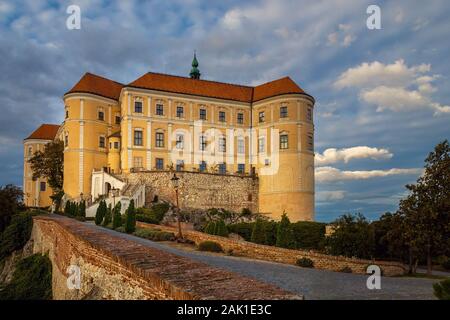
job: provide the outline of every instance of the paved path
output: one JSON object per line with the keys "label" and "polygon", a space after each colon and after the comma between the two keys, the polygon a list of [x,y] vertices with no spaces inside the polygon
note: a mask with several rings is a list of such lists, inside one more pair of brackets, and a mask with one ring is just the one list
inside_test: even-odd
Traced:
{"label": "paved path", "polygon": [[294,266],[238,257],[234,257],[195,251],[188,251],[165,244],[152,241],[89,224],[92,227],[112,235],[125,238],[153,248],[159,249],[202,262],[212,266],[224,269],[248,276],[272,284],[289,291],[304,295],[305,299],[434,299],[432,284],[439,280],[398,277],[382,277],[380,290],[368,290],[366,286],[367,277],[363,275],[341,273],[323,270],[302,268]]}

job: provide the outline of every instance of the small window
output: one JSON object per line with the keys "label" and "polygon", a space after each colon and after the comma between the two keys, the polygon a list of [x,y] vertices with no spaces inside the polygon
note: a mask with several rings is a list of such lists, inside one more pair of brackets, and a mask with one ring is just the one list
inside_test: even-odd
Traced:
{"label": "small window", "polygon": [[137,146],[143,146],[143,132],[140,130],[135,130],[134,133],[134,145]]}
{"label": "small window", "polygon": [[243,124],[244,120],[244,114],[242,113],[237,113],[237,123],[239,124]]}
{"label": "small window", "polygon": [[109,146],[109,148],[112,149],[112,143],[110,141]]}
{"label": "small window", "polygon": [[177,134],[176,137],[176,149],[182,150],[183,148],[184,150],[184,135],[180,134]]}
{"label": "small window", "polygon": [[259,121],[260,123],[265,122],[265,112],[263,111],[261,112],[259,112]]}
{"label": "small window", "polygon": [[226,138],[224,137],[220,137],[219,140],[219,152],[226,152]]}
{"label": "small window", "polygon": [[286,134],[282,134],[284,135],[280,135],[280,149],[288,149],[288,135]]}
{"label": "small window", "polygon": [[314,135],[310,134],[308,136],[308,150],[310,151],[314,151],[314,143],[313,136]]}
{"label": "small window", "polygon": [[164,147],[164,133],[160,132],[157,132],[156,135],[156,147],[162,147],[160,148]]}
{"label": "small window", "polygon": [[286,106],[281,106],[280,109],[280,118],[284,118],[288,117],[288,107]]}
{"label": "small window", "polygon": [[176,171],[182,171],[184,168],[184,161],[182,160],[177,160],[176,163]]}
{"label": "small window", "polygon": [[264,153],[265,151],[265,138],[263,137],[259,137],[258,142],[258,152],[260,153]]}
{"label": "small window", "polygon": [[135,101],[134,106],[134,112],[137,113],[142,113],[143,111],[143,105],[141,101]]}
{"label": "small window", "polygon": [[226,174],[226,164],[224,163],[220,163],[218,166],[218,170],[220,174]]}
{"label": "small window", "polygon": [[121,122],[121,117],[119,116],[115,116],[115,124],[119,125]]}
{"label": "small window", "polygon": [[243,138],[239,138],[237,141],[237,153],[240,154],[244,154],[245,152],[245,140]]}
{"label": "small window", "polygon": [[207,141],[206,136],[203,136],[203,135],[199,137],[199,147],[201,151],[204,151],[205,150],[207,145]]}
{"label": "small window", "polygon": [[28,156],[31,157],[32,155],[32,147],[30,147],[32,146],[28,147]]}
{"label": "small window", "polygon": [[156,104],[156,115],[163,116],[164,114],[164,106],[161,104]]}
{"label": "small window", "polygon": [[265,160],[264,158],[264,162],[265,166],[269,166],[270,164],[270,160],[266,158]]}
{"label": "small window", "polygon": [[312,121],[312,108],[308,107],[307,112],[307,119],[310,121]]}
{"label": "small window", "polygon": [[119,149],[119,142],[114,142],[114,149]]}
{"label": "small window", "polygon": [[207,163],[205,161],[201,161],[199,165],[199,171],[201,172],[205,172],[207,168]]}
{"label": "small window", "polygon": [[64,143],[65,147],[68,147],[69,141],[69,137],[67,133],[64,137]]}
{"label": "small window", "polygon": [[206,114],[206,109],[200,109],[199,112],[199,116],[200,120],[206,120],[206,116],[207,112]]}
{"label": "small window", "polygon": [[66,119],[69,118],[69,112],[70,111],[66,110],[65,117]]}
{"label": "small window", "polygon": [[105,148],[105,138],[104,136],[100,136],[99,139],[99,147],[101,148]]}
{"label": "small window", "polygon": [[98,111],[98,120],[103,121],[104,121],[104,112],[102,111]]}
{"label": "small window", "polygon": [[156,169],[159,170],[163,170],[164,168],[164,160],[161,158],[156,158]]}
{"label": "small window", "polygon": [[45,192],[46,190],[46,182],[40,182],[40,190],[41,192]]}
{"label": "small window", "polygon": [[225,122],[226,120],[226,115],[224,111],[219,111],[219,121],[221,122]]}
{"label": "small window", "polygon": [[142,168],[143,166],[143,158],[141,157],[133,157],[133,167],[136,168]]}
{"label": "small window", "polygon": [[182,106],[178,106],[176,112],[176,116],[179,118],[183,118],[184,116],[184,108]]}
{"label": "small window", "polygon": [[245,173],[245,164],[238,164],[238,173],[243,174]]}

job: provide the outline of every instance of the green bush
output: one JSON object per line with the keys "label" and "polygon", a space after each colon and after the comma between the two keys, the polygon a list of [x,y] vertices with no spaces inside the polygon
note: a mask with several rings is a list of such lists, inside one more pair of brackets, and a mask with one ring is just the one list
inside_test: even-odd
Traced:
{"label": "green bush", "polygon": [[12,216],[9,224],[0,236],[0,262],[14,251],[22,248],[27,242],[30,238],[33,224],[32,216],[28,213],[19,213]]}
{"label": "green bush", "polygon": [[153,215],[143,214],[136,214],[136,221],[138,221],[151,224],[158,224],[158,222]]}
{"label": "green bush", "polygon": [[107,203],[103,200],[101,200],[97,209],[95,217],[95,224],[97,225],[101,225],[106,214],[107,209],[106,204]]}
{"label": "green bush", "polygon": [[135,231],[136,227],[136,221],[135,212],[134,199],[131,199],[127,211],[125,227],[125,231],[128,233],[132,233]]}
{"label": "green bush", "polygon": [[82,218],[86,218],[86,202],[83,200],[82,200],[79,205],[78,214],[78,216]]}
{"label": "green bush", "polygon": [[340,270],[339,271],[339,272],[346,273],[351,273],[353,272],[351,268],[347,266],[345,267],[344,267]]}
{"label": "green bush", "polygon": [[138,228],[134,233],[134,235],[150,240],[155,241],[174,241],[176,238],[174,233],[157,230]]}
{"label": "green bush", "polygon": [[214,234],[218,236],[228,237],[228,231],[227,226],[226,226],[224,221],[222,220],[220,220],[216,222]]}
{"label": "green bush", "polygon": [[227,226],[230,233],[234,233],[239,235],[247,241],[251,241],[251,237],[254,225],[254,223],[241,222],[241,223],[232,224]]}
{"label": "green bush", "polygon": [[123,233],[126,233],[125,228],[124,226],[120,226],[120,227],[115,228],[115,232],[116,231]]}
{"label": "green bush", "polygon": [[122,226],[121,206],[121,202],[119,201],[115,206],[113,210],[113,226],[112,224],[113,229],[116,229]]}
{"label": "green bush", "polygon": [[168,203],[160,203],[153,205],[152,208],[151,208],[155,218],[158,222],[158,225],[163,219],[165,214],[166,214],[170,207]]}
{"label": "green bush", "polygon": [[204,241],[200,243],[199,242],[198,249],[199,251],[218,252],[223,252],[223,250],[220,244],[216,242],[212,241]]}
{"label": "green bush", "polygon": [[264,222],[262,219],[258,218],[254,224],[251,237],[251,242],[253,242],[259,244],[264,244],[266,241],[266,237],[264,227]]}
{"label": "green bush", "polygon": [[216,228],[216,222],[212,221],[210,221],[207,225],[204,231],[205,233],[209,234],[214,235]]}
{"label": "green bush", "polygon": [[323,223],[307,221],[299,221],[291,224],[297,249],[305,249],[310,250],[312,249],[321,250],[323,247],[325,239],[325,224]]}
{"label": "green bush", "polygon": [[314,268],[314,263],[311,259],[303,257],[301,258],[300,258],[296,261],[296,265],[301,267],[308,268]]}
{"label": "green bush", "polygon": [[241,212],[241,216],[250,216],[252,213],[250,209],[248,208],[243,208]]}
{"label": "green bush", "polygon": [[434,295],[440,300],[450,300],[450,279],[446,279],[434,284],[433,283]]}
{"label": "green bush", "polygon": [[48,300],[52,298],[52,267],[51,262],[48,257],[40,254],[35,254],[19,261],[13,274],[13,277],[10,283],[0,289],[0,300]]}
{"label": "green bush", "polygon": [[107,208],[102,225],[104,226],[108,226],[112,221],[112,204],[109,204],[109,206]]}
{"label": "green bush", "polygon": [[292,227],[289,218],[288,218],[286,213],[283,213],[281,220],[278,225],[277,230],[277,234],[276,245],[277,247],[288,248],[295,248],[295,241]]}

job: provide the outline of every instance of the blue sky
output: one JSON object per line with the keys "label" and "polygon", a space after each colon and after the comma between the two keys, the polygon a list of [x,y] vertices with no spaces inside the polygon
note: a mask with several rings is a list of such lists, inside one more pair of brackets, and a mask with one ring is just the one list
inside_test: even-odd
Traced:
{"label": "blue sky", "polygon": [[[60,123],[63,119],[62,95],[87,71],[126,83],[149,71],[188,75],[193,50],[196,48],[203,79],[254,85],[288,75],[317,100],[315,112],[316,136],[316,219],[322,221],[330,221],[347,212],[360,212],[374,220],[383,212],[396,210],[399,198],[405,195],[405,184],[414,182],[420,174],[423,160],[438,142],[450,138],[449,56],[450,4],[446,1],[210,1],[183,0],[175,1],[0,1],[0,185],[11,183],[21,185],[22,171],[22,140],[41,123]],[[66,7],[75,3],[81,7],[81,30],[67,30],[66,25]],[[377,4],[381,9],[382,30],[368,30],[366,26],[368,4]]]}

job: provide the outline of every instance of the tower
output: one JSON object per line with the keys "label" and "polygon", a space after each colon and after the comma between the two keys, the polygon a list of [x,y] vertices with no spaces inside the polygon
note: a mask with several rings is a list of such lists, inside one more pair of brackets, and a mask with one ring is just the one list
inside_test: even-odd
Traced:
{"label": "tower", "polygon": [[200,79],[201,74],[198,68],[199,64],[196,57],[196,53],[194,51],[194,57],[192,63],[192,68],[190,72],[190,77],[193,79]]}

